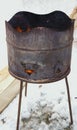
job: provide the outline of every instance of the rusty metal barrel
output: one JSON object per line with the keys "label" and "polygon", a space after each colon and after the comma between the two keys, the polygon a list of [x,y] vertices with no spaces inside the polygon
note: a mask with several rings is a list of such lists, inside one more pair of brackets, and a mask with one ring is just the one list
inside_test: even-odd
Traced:
{"label": "rusty metal barrel", "polygon": [[[34,83],[45,83],[54,82],[64,78],[65,77],[70,73],[71,60],[72,48],[73,36],[74,24],[74,20],[70,19],[66,14],[60,11],[52,12],[48,14],[41,15],[28,12],[23,12],[21,11],[13,16],[8,22],[6,21],[5,20],[6,28],[6,36],[8,55],[8,68],[11,75],[20,80],[21,80]],[[16,28],[18,25],[19,24],[24,26],[24,28],[31,27],[27,29],[29,30],[27,32],[26,29],[23,29],[26,31],[17,31]],[[60,17],[60,15],[62,17],[62,21]],[[25,22],[25,26],[24,24]]]}

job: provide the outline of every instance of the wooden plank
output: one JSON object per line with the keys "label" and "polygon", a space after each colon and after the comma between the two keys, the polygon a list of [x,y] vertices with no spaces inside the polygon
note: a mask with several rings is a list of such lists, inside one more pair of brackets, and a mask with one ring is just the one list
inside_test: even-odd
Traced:
{"label": "wooden plank", "polygon": [[0,113],[3,112],[3,111],[10,103],[16,96],[19,92],[20,87],[20,83],[18,79],[17,81],[16,78],[7,88],[7,90],[6,88],[4,92],[0,94]]}
{"label": "wooden plank", "polygon": [[8,86],[13,82],[15,78],[10,75],[8,71],[8,68],[6,66],[4,69],[0,71],[0,94],[6,89],[7,89]]}
{"label": "wooden plank", "polygon": [[70,13],[70,18],[75,20],[74,23],[74,28],[77,29],[77,5],[73,10],[71,14]]}
{"label": "wooden plank", "polygon": [[6,67],[1,70],[0,71],[0,82],[6,78],[9,74],[7,65]]}
{"label": "wooden plank", "polygon": [[7,88],[14,80],[14,78],[10,75],[8,75],[6,79],[1,82],[0,83],[0,95],[6,88],[7,90]]}

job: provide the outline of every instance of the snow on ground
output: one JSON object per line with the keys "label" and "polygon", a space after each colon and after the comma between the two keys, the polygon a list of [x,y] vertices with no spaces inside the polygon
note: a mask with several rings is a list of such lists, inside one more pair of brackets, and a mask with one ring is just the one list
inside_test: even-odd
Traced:
{"label": "snow on ground", "polygon": [[[70,126],[70,120],[68,104],[66,87],[65,80],[65,79],[52,83],[46,84],[33,84],[29,83],[28,86],[27,97],[25,97],[24,93],[24,89],[23,91],[22,104],[21,113],[20,126],[20,130],[77,130],[77,89],[76,85],[77,75],[76,70],[77,72],[77,63],[76,59],[77,55],[77,48],[73,46],[72,54],[71,67],[71,71],[69,75],[68,74],[68,79],[70,88],[71,102],[72,107],[73,117],[74,122],[72,126]],[[4,111],[0,116],[0,130],[15,130],[16,126],[17,111],[18,105],[18,94],[17,96],[12,102]]]}

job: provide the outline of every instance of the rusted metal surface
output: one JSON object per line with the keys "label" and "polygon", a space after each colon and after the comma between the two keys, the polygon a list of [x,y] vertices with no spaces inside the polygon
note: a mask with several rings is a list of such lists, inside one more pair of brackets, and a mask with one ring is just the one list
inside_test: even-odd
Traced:
{"label": "rusted metal surface", "polygon": [[61,79],[68,75],[70,71],[71,59],[72,48],[73,34],[73,30],[74,22],[75,21],[71,20],[71,24],[68,29],[62,30],[57,30],[52,28],[42,27],[38,27],[38,26],[32,29],[28,32],[17,32],[11,25],[11,23],[7,22],[6,23],[6,37],[8,53],[8,60],[9,72],[15,77],[21,80],[29,82],[38,83],[46,83],[56,81]]}

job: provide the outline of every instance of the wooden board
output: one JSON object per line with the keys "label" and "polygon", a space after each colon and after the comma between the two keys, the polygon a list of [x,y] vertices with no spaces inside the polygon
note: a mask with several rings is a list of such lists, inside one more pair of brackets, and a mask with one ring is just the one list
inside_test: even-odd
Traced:
{"label": "wooden board", "polygon": [[10,75],[8,71],[8,68],[6,66],[4,69],[0,71],[0,94],[13,82],[15,78]]}
{"label": "wooden board", "polygon": [[3,80],[0,84],[0,94],[3,93],[4,90],[8,88],[7,87],[14,81],[14,78],[10,75],[6,77],[7,78]]}
{"label": "wooden board", "polygon": [[9,105],[19,92],[20,85],[19,84],[20,82],[19,81],[15,79],[7,88],[7,89],[4,90],[3,93],[0,94],[0,113],[3,112],[4,109]]}
{"label": "wooden board", "polygon": [[20,85],[19,82],[20,84],[19,80],[17,80],[9,74],[8,69],[8,67],[6,67],[0,71],[0,113],[3,112],[3,111],[11,102],[16,96],[19,92]]}
{"label": "wooden board", "polygon": [[0,82],[6,78],[9,74],[8,69],[8,67],[6,67],[1,70],[0,71]]}
{"label": "wooden board", "polygon": [[76,30],[77,26],[77,5],[73,10],[71,14],[70,13],[70,18],[75,20],[74,23],[74,27]]}

